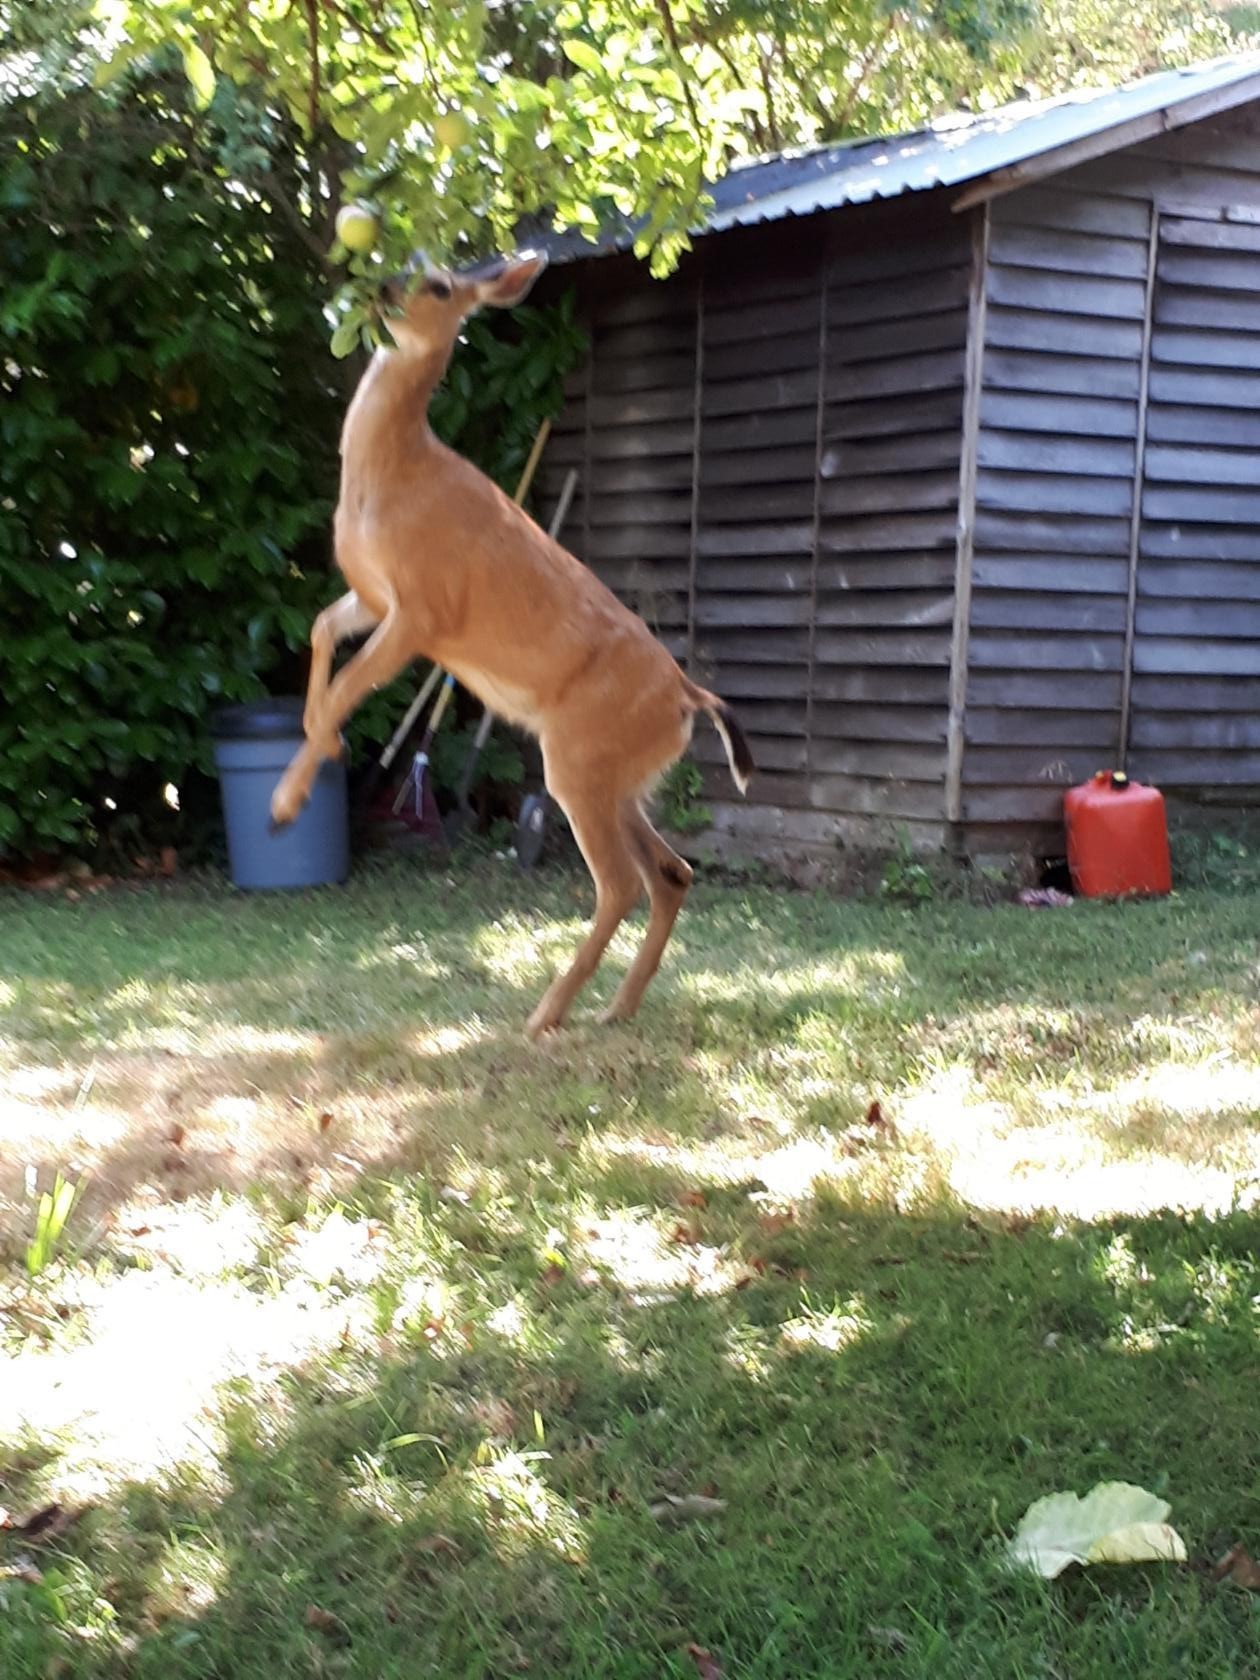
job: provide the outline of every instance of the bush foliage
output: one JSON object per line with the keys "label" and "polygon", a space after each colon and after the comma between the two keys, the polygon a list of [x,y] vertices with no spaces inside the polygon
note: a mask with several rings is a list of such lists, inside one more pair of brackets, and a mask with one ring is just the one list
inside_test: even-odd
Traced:
{"label": "bush foliage", "polygon": [[0,597],[6,622],[0,642],[5,706],[0,719],[0,845],[13,852],[90,846],[114,808],[148,826],[162,818],[162,786],[207,759],[206,711],[217,702],[257,695],[287,643],[305,638],[311,613],[328,592],[326,554],[339,397],[321,313],[323,287],[314,256],[258,202],[240,195],[201,144],[180,80],[150,77],[109,100],[87,88],[15,99],[3,107],[0,209],[4,219],[0,449]]}
{"label": "bush foliage", "polygon": [[[331,568],[329,534],[345,376],[327,349],[328,277],[306,231],[242,188],[230,164],[245,132],[254,151],[265,144],[275,178],[295,168],[282,125],[248,124],[238,110],[217,134],[191,107],[182,70],[145,74],[105,93],[84,86],[23,95],[0,107],[0,208],[6,236],[0,256],[0,612],[0,856],[97,849],[103,840],[182,840],[181,819],[164,803],[164,786],[210,768],[209,713],[216,704],[301,685],[310,619],[340,588]],[[563,375],[581,353],[583,340],[566,308],[522,311],[497,332],[474,322],[433,414],[439,432],[512,488],[541,417],[559,408]],[[396,693],[376,697],[357,720],[351,741],[385,738],[402,708]]]}

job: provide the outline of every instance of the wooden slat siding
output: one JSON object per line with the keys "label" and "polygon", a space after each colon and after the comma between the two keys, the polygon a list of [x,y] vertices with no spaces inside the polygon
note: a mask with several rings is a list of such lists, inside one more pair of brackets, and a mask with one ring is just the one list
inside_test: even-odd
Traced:
{"label": "wooden slat siding", "polygon": [[820,415],[820,480],[810,739],[811,803],[829,799],[855,818],[944,822],[949,670],[954,596],[971,232],[969,220],[920,214],[899,240],[874,245],[853,239],[839,222],[828,255],[824,399]]}
{"label": "wooden slat siding", "polygon": [[[750,804],[772,801],[779,778],[794,781],[788,804],[803,807],[808,757],[808,704],[816,477],[816,412],[819,386],[820,228],[814,225],[777,255],[772,251],[748,264],[706,259],[700,347],[700,452],[697,460],[693,634],[695,676],[736,704],[759,772],[748,791]],[[697,730],[691,753],[729,799],[730,786],[723,748],[712,730]],[[748,447],[754,419],[759,446]]]}
{"label": "wooden slat siding", "polygon": [[1151,219],[1150,208],[1095,192],[1064,192],[1052,185],[1002,198],[992,205],[982,399],[980,410],[965,739],[959,802],[963,826],[1061,818],[1062,788],[1116,754],[1119,738]]}
{"label": "wooden slat siding", "polygon": [[[1256,466],[1257,416],[1237,406],[1260,372],[1260,227],[1168,215],[1160,216],[1153,308],[1149,407],[1135,578],[1128,768],[1134,775],[1169,787],[1228,788],[1260,784],[1260,733],[1253,710],[1260,682],[1260,469]],[[1260,149],[1253,131],[1243,139],[1232,127],[1227,132],[1187,137],[1179,153],[1205,164],[1219,159],[1233,169],[1245,160],[1260,180]],[[1231,687],[1246,703],[1232,705]]]}
{"label": "wooden slat siding", "polygon": [[[623,265],[610,288],[594,290],[585,301],[590,350],[582,399],[583,437],[579,492],[583,499],[581,556],[634,608],[672,651],[685,658],[690,619],[689,584],[696,424],[696,316],[698,284],[693,265],[668,286],[646,289],[633,267]],[[566,442],[555,465],[564,466],[572,448]],[[544,470],[549,487],[557,480],[549,460]],[[568,415],[558,422],[561,437],[567,437]]]}

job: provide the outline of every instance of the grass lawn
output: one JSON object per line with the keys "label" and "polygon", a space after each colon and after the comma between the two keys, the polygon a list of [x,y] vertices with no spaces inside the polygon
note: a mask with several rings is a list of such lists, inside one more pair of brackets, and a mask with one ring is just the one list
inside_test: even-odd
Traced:
{"label": "grass lawn", "polygon": [[[1164,904],[1040,912],[939,902],[914,911],[740,886],[699,886],[638,1022],[594,1026],[636,936],[625,929],[568,1034],[537,1049],[520,1035],[529,1007],[583,924],[588,888],[560,871],[523,878],[488,862],[385,868],[342,891],[247,899],[212,883],[112,892],[82,902],[0,899],[0,1501],[16,1523],[55,1499],[72,1520],[43,1538],[0,1532],[0,1673],[8,1680],[281,1676],[796,1677],[999,1680],[1229,1679],[1260,1674],[1260,1597],[1198,1568],[1237,1540],[1260,1553],[1260,891],[1192,892]],[[1048,1584],[1003,1569],[1003,1540],[1039,1495],[1129,1479],[1169,1498],[1192,1564],[1075,1570]],[[53,1261],[28,1283],[22,1254],[57,1168],[82,1187]]]}

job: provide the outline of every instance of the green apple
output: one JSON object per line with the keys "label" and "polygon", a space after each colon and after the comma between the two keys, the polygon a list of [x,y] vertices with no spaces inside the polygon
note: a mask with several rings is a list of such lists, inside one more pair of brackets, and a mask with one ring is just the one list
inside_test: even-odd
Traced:
{"label": "green apple", "polygon": [[472,132],[472,126],[467,117],[458,110],[451,110],[435,118],[434,133],[438,142],[449,150],[455,150],[467,144]]}
{"label": "green apple", "polygon": [[377,218],[367,206],[356,202],[342,207],[337,216],[336,229],[338,237],[347,250],[357,254],[365,254],[371,251],[376,243],[379,230]]}

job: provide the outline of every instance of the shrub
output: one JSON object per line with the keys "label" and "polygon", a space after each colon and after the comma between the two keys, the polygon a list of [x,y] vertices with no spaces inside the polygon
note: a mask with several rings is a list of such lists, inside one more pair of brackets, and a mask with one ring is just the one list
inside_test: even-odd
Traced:
{"label": "shrub", "polygon": [[206,713],[216,702],[254,696],[330,594],[326,554],[340,397],[320,309],[324,288],[316,256],[266,205],[236,189],[187,105],[184,78],[151,73],[108,95],[79,85],[15,96],[0,108],[0,207],[5,229],[0,297],[0,611],[0,848],[11,853],[90,848],[117,819],[169,838],[173,817],[163,803],[163,786],[208,760]]}

